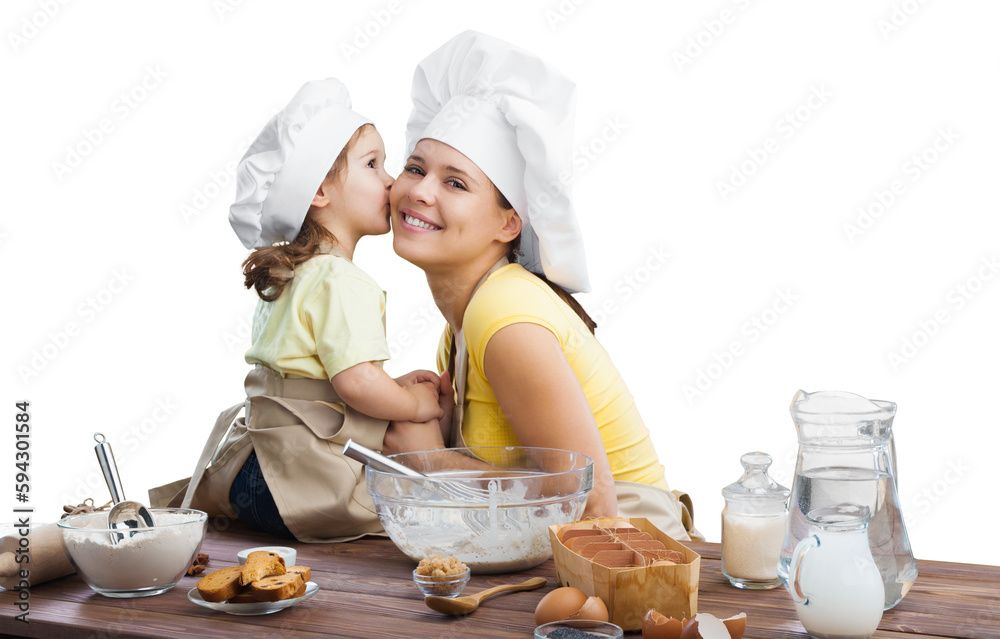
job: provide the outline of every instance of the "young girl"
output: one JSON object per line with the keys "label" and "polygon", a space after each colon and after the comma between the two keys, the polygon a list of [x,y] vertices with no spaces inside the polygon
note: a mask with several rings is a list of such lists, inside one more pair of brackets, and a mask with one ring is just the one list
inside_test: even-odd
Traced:
{"label": "young girl", "polygon": [[[435,373],[419,370],[393,381],[380,367],[389,356],[384,327],[385,295],[375,281],[351,262],[359,238],[389,232],[389,189],[394,180],[385,172],[383,141],[371,122],[351,110],[347,89],[335,78],[307,83],[287,107],[268,122],[237,168],[237,199],[230,212],[230,222],[246,248],[256,248],[242,264],[246,287],[255,289],[260,298],[253,320],[252,345],[245,356],[265,390],[256,390],[248,376],[249,409],[246,421],[254,446],[229,490],[229,502],[238,517],[253,528],[285,536],[316,540],[338,535],[322,534],[332,526],[340,534],[343,518],[324,527],[323,519],[335,516],[316,506],[328,491],[346,493],[332,498],[340,503],[357,501],[356,480],[349,486],[324,486],[323,467],[344,461],[331,455],[331,418],[343,414],[341,430],[347,430],[352,415],[365,414],[368,443],[379,450],[388,420],[425,421],[441,418]],[[291,421],[305,425],[293,432],[316,436],[297,445],[279,432]],[[309,413],[332,408],[338,413]]]}

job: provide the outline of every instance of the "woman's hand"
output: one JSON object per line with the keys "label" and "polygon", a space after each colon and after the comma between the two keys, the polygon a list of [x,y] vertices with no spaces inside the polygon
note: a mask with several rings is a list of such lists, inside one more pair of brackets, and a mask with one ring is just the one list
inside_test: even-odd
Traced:
{"label": "woman's hand", "polygon": [[415,402],[415,411],[412,418],[418,421],[436,420],[443,416],[443,410],[440,405],[439,400],[439,396],[437,384],[428,381],[410,385],[405,387],[405,390],[412,395]]}
{"label": "woman's hand", "polygon": [[455,395],[454,390],[451,385],[451,378],[449,372],[445,371],[441,374],[438,390],[438,401],[443,413],[439,420],[440,428],[443,439],[446,443],[450,443],[451,436],[453,415],[455,408]]}
{"label": "woman's hand", "polygon": [[415,370],[394,379],[400,386],[405,387],[424,382],[429,382],[437,386],[440,382],[439,376],[433,372],[428,370]]}
{"label": "woman's hand", "polygon": [[442,438],[441,431],[437,419],[422,423],[398,421],[391,422],[384,436],[382,453],[385,455],[422,450],[441,449],[446,447]]}

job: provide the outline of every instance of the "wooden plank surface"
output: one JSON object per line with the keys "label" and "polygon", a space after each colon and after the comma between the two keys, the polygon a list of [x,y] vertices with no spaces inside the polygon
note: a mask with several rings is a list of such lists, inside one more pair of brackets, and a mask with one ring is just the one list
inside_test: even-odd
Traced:
{"label": "wooden plank surface", "polygon": [[[185,578],[172,590],[160,596],[127,600],[105,598],[91,591],[76,575],[38,586],[30,592],[30,625],[14,621],[19,593],[0,590],[0,632],[7,636],[78,638],[147,637],[151,638],[236,637],[243,639],[297,637],[342,637],[367,639],[461,637],[531,638],[534,608],[541,596],[555,588],[553,562],[516,574],[472,577],[465,594],[503,583],[515,583],[536,575],[548,578],[550,583],[539,591],[505,594],[489,600],[471,616],[453,619],[428,610],[411,580],[412,563],[386,538],[367,538],[344,544],[325,545],[279,542],[271,537],[240,527],[225,531],[210,531],[201,550],[210,554],[209,571],[236,564],[236,552],[247,547],[280,543],[298,548],[298,564],[310,565],[320,592],[303,604],[272,615],[244,617],[226,615],[194,605],[186,597],[198,578]],[[1000,567],[919,561],[920,576],[907,598],[883,617],[875,638],[925,637],[1000,638]],[[731,587],[720,572],[719,544],[691,542],[690,547],[702,555],[698,610],[722,617],[746,611],[748,619],[747,639],[806,639],[790,598],[784,589],[750,592]]]}

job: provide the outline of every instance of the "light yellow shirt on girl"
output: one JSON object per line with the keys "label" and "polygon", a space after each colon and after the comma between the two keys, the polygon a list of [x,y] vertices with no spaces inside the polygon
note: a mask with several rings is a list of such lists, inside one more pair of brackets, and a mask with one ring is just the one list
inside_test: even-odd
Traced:
{"label": "light yellow shirt on girl", "polygon": [[[469,356],[466,402],[462,432],[467,446],[501,446],[520,445],[485,376],[484,361],[487,344],[496,332],[511,324],[528,322],[545,327],[556,336],[586,396],[596,420],[614,478],[668,488],[664,472],[633,398],[606,351],[572,309],[545,283],[518,264],[509,264],[492,273],[473,296],[463,318],[463,331]],[[452,335],[447,325],[438,352],[438,369],[446,371]]]}
{"label": "light yellow shirt on girl", "polygon": [[385,294],[375,281],[349,260],[335,255],[317,255],[296,267],[294,277],[285,287],[278,299],[272,302],[258,301],[252,327],[252,345],[244,357],[249,364],[261,364],[289,378],[330,379],[338,373],[359,363],[383,361],[390,359],[383,320],[385,312]]}

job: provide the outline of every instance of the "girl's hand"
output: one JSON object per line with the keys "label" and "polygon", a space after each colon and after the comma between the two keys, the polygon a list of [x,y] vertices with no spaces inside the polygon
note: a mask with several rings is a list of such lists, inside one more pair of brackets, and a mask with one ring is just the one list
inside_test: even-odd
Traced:
{"label": "girl's hand", "polygon": [[415,421],[424,422],[430,420],[436,420],[442,417],[444,412],[439,403],[439,396],[437,384],[429,381],[412,384],[404,389],[411,394],[416,401],[416,409],[412,419]]}
{"label": "girl's hand", "polygon": [[437,419],[422,423],[395,421],[391,422],[384,436],[382,454],[385,455],[422,450],[439,449],[446,448],[441,435],[441,431]]}
{"label": "girl's hand", "polygon": [[438,375],[431,371],[427,370],[414,370],[395,379],[398,384],[403,387],[407,387],[424,382],[429,382],[435,385],[439,385],[439,379]]}

